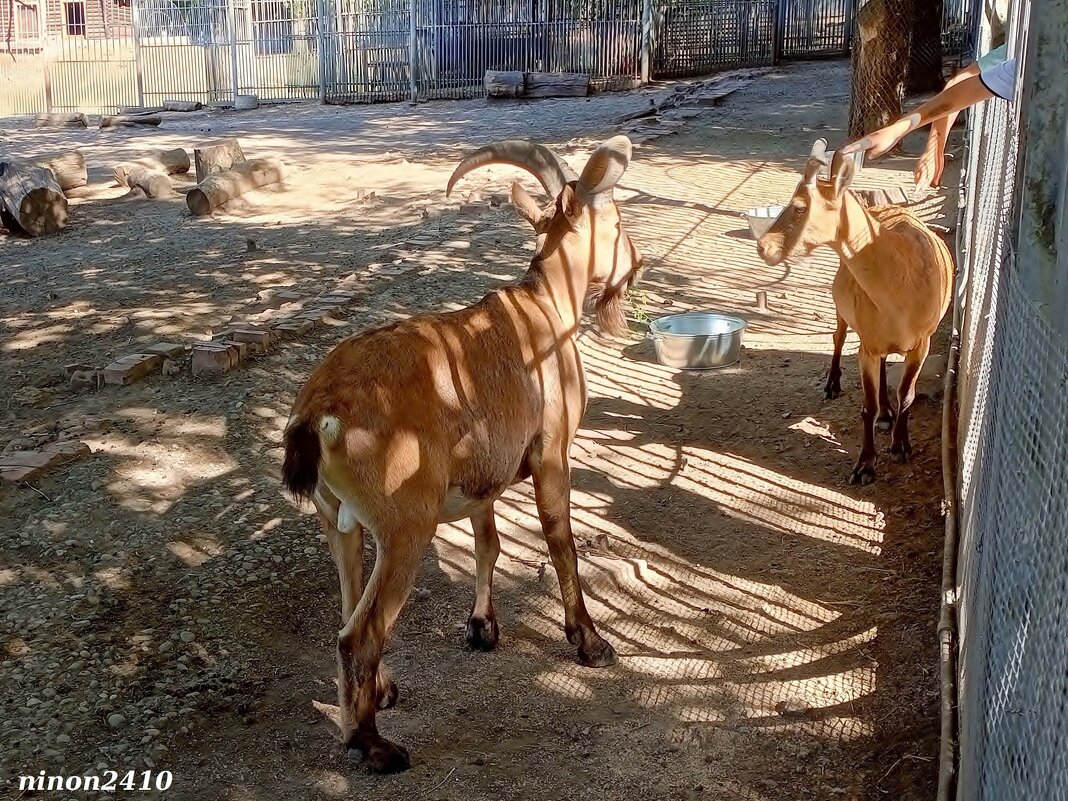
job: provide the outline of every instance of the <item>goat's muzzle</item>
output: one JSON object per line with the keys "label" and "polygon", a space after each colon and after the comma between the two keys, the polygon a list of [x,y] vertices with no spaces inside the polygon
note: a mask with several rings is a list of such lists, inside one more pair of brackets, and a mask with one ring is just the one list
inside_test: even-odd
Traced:
{"label": "goat's muzzle", "polygon": [[776,266],[782,262],[786,257],[783,234],[773,233],[763,235],[758,241],[757,246],[757,252],[761,259],[769,266]]}

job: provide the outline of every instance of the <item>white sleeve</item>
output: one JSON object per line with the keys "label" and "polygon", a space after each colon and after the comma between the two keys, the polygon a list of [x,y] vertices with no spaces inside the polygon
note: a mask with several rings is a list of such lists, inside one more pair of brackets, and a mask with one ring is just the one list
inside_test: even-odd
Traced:
{"label": "white sleeve", "polygon": [[1016,59],[1009,59],[981,72],[979,77],[984,86],[996,96],[1012,101],[1015,93],[1016,73]]}

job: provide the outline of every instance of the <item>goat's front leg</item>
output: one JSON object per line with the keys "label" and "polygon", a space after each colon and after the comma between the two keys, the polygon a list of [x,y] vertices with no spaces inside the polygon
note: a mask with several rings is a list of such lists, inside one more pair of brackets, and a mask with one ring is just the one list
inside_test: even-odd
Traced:
{"label": "goat's front leg", "polygon": [[842,393],[841,380],[842,373],[841,366],[841,357],[847,335],[848,325],[841,315],[837,315],[837,326],[833,338],[834,349],[825,389],[825,397],[829,400],[839,397]]}
{"label": "goat's front leg", "polygon": [[864,404],[861,415],[863,427],[863,443],[860,455],[849,478],[850,484],[869,484],[875,481],[877,456],[875,444],[875,422],[879,400],[880,357],[865,350],[862,342],[859,358],[864,399]]}
{"label": "goat's front leg", "polygon": [[898,389],[898,409],[892,437],[891,456],[894,462],[901,463],[908,461],[912,452],[908,431],[909,411],[915,400],[915,392],[917,379],[931,347],[929,337],[913,350],[906,354],[903,372]]}
{"label": "goat's front leg", "polygon": [[[341,594],[341,618],[343,626],[350,618],[363,593],[363,558],[365,529],[357,523],[352,531],[343,534],[336,526],[337,512],[340,505],[330,493],[320,490],[316,502],[319,518],[326,536],[329,549],[337,567]],[[384,665],[380,665],[377,678],[378,690],[378,708],[385,709],[395,706],[399,696],[399,689]]]}
{"label": "goat's front leg", "polygon": [[492,584],[495,565],[500,552],[499,536],[495,524],[494,512],[492,504],[486,510],[471,518],[475,542],[476,564],[476,591],[472,610],[467,624],[466,639],[471,648],[484,651],[491,651],[499,642],[499,629],[492,601]]}
{"label": "goat's front leg", "polygon": [[436,526],[432,521],[416,524],[386,527],[375,532],[378,543],[378,556],[368,585],[352,615],[338,635],[337,651],[340,717],[343,737],[350,752],[358,752],[366,768],[373,773],[396,773],[410,768],[410,756],[404,748],[387,740],[378,733],[376,719],[379,698],[378,677],[382,650],[394,623],[413,586],[422,555],[433,536]]}
{"label": "goat's front leg", "polygon": [[879,371],[879,404],[878,415],[876,419],[876,425],[879,431],[888,432],[893,428],[895,414],[890,402],[888,388],[886,369],[886,356],[880,358]]}
{"label": "goat's front leg", "polygon": [[598,634],[585,606],[577,568],[578,558],[570,522],[570,474],[565,455],[564,461],[543,459],[532,473],[539,515],[551,558],[558,578],[565,615],[565,633],[569,642],[578,646],[578,658],[583,665],[591,667],[608,667],[618,662],[614,648]]}

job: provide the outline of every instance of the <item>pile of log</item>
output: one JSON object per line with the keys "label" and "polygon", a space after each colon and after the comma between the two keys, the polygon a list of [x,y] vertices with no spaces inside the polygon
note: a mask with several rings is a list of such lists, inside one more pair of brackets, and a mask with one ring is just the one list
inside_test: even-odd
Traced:
{"label": "pile of log", "polygon": [[190,160],[186,151],[180,148],[169,150],[160,150],[134,160],[121,163],[113,168],[113,177],[118,185],[138,189],[151,198],[168,197],[172,192],[172,185],[169,176],[174,174],[187,173],[190,168]]}
{"label": "pile of log", "polygon": [[729,96],[769,70],[760,68],[730,71],[706,80],[677,85],[667,92],[651,100],[647,107],[626,115],[618,120],[618,124],[636,145],[662,136],[676,133],[684,124],[685,119],[699,114],[698,108],[719,106]]}
{"label": "pile of log", "polygon": [[46,168],[23,162],[11,161],[0,161],[0,219],[7,228],[34,237],[56,233],[66,226],[68,219],[67,198],[52,172]]}
{"label": "pile of log", "polygon": [[583,97],[589,94],[590,76],[584,73],[552,73],[488,70],[484,77],[484,85],[488,98],[526,98]]}
{"label": "pile of log", "polygon": [[247,159],[239,142],[235,137],[202,143],[194,148],[194,161],[198,184],[186,194],[187,205],[193,215],[202,216],[209,214],[218,207],[255,188],[281,182],[284,177],[284,165],[276,159],[270,158]]}

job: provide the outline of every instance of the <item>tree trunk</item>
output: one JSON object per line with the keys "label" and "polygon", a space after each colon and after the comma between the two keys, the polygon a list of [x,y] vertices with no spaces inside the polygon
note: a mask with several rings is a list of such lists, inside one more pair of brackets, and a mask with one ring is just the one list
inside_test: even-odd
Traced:
{"label": "tree trunk", "polygon": [[191,212],[196,216],[206,215],[219,206],[239,196],[252,189],[281,181],[283,177],[284,167],[277,159],[264,158],[245,161],[228,171],[209,175],[186,195],[187,204]]}
{"label": "tree trunk", "polygon": [[88,122],[86,115],[79,113],[72,114],[60,113],[38,113],[35,118],[35,127],[68,127],[87,128]]}
{"label": "tree trunk", "polygon": [[849,137],[855,139],[882,127],[901,116],[909,57],[909,43],[911,36],[911,15],[913,0],[869,0],[857,14],[858,35],[853,50]]}
{"label": "tree trunk", "polygon": [[190,168],[190,160],[186,151],[182,147],[166,151],[157,151],[151,154],[129,162],[122,163],[113,168],[113,177],[118,185],[132,185],[128,179],[129,175],[136,171],[147,170],[168,175],[188,172]]}
{"label": "tree trunk", "polygon": [[85,186],[87,182],[87,170],[84,157],[81,151],[75,150],[53,156],[37,157],[32,160],[35,165],[51,171],[60,187],[64,191],[71,189]]}
{"label": "tree trunk", "polygon": [[10,162],[0,162],[0,212],[5,224],[34,237],[58,232],[66,225],[68,218],[67,199],[52,173],[45,168]]}
{"label": "tree trunk", "polygon": [[910,48],[906,91],[910,94],[941,91],[946,84],[942,71],[942,60],[943,56],[941,36],[943,9],[943,0],[913,0],[912,38]]}
{"label": "tree trunk", "polygon": [[194,148],[194,156],[196,171],[196,176],[198,183],[204,180],[208,175],[227,171],[246,160],[239,142],[236,138],[227,138],[202,144]]}
{"label": "tree trunk", "polygon": [[162,123],[162,117],[157,115],[144,114],[140,115],[101,116],[99,126],[101,129],[108,128],[125,127],[158,126]]}
{"label": "tree trunk", "polygon": [[125,174],[123,183],[133,189],[141,189],[149,198],[164,198],[170,196],[172,192],[172,184],[166,173],[160,170],[141,166],[131,165],[132,167],[129,172]]}

